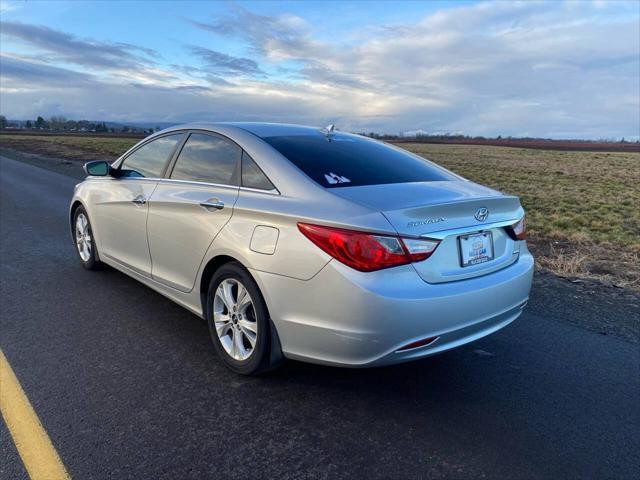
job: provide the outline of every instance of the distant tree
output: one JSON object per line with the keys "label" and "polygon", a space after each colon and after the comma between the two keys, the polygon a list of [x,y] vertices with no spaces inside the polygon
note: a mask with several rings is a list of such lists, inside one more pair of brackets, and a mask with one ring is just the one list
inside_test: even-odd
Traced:
{"label": "distant tree", "polygon": [[32,124],[31,120],[27,120],[25,124],[25,126],[27,129],[31,129],[32,128]]}
{"label": "distant tree", "polygon": [[64,130],[65,128],[67,123],[67,119],[65,117],[61,116],[52,116],[49,121],[50,126],[52,130],[57,130],[55,131]]}
{"label": "distant tree", "polygon": [[7,120],[5,116],[4,115],[0,115],[0,130],[4,130],[7,126]]}
{"label": "distant tree", "polygon": [[46,126],[46,121],[40,116],[38,116],[35,123],[37,129],[44,129]]}
{"label": "distant tree", "polygon": [[130,127],[126,125],[124,126],[123,126],[121,131],[124,133],[126,133],[130,131]]}

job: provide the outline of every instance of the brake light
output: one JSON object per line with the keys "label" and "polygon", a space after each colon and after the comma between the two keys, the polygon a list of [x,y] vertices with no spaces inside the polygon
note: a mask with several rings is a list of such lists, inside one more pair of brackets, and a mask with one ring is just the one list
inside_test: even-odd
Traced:
{"label": "brake light", "polygon": [[298,229],[317,246],[337,260],[357,270],[367,272],[426,260],[435,250],[440,241],[427,239],[403,239],[397,236],[383,235],[317,225],[298,223]]}
{"label": "brake light", "polygon": [[507,228],[507,231],[513,240],[525,240],[526,236],[526,226],[525,217],[523,216],[519,221]]}

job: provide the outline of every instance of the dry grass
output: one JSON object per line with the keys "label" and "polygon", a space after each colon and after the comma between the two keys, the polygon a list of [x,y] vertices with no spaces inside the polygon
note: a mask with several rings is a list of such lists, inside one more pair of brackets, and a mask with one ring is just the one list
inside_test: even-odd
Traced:
{"label": "dry grass", "polygon": [[540,236],[555,236],[597,243],[609,243],[620,246],[640,248],[640,188],[640,153],[572,152],[476,146],[406,144],[405,148],[424,156],[474,181],[520,197],[528,215],[527,220],[530,234]]}
{"label": "dry grass", "polygon": [[587,256],[579,251],[580,250],[568,253],[554,247],[554,243],[551,241],[548,256],[543,256],[540,262],[541,266],[560,272],[567,276],[578,276],[584,273],[586,264],[588,260]]}
{"label": "dry grass", "polygon": [[54,157],[86,162],[86,161],[102,159],[111,160],[115,159],[140,140],[135,138],[84,136],[52,135],[36,135],[2,134],[0,138],[0,146],[25,152],[39,154]]}
{"label": "dry grass", "polygon": [[[485,146],[404,143],[400,146],[432,160],[471,180],[520,197],[527,214],[530,244],[536,255],[538,264],[564,276],[601,278],[619,285],[640,289],[640,153],[579,152]],[[98,159],[114,159],[139,140],[130,138],[78,136],[40,136],[12,134],[2,134],[0,138],[0,145],[22,151],[79,161]]]}
{"label": "dry grass", "polygon": [[636,250],[621,248],[613,248],[609,245],[600,245],[549,238],[543,239],[534,237],[529,243],[535,252],[538,266],[548,269],[561,276],[572,278],[592,278],[622,287],[640,290],[640,256]]}
{"label": "dry grass", "polygon": [[609,281],[617,285],[640,289],[640,153],[574,152],[483,146],[414,144],[402,144],[401,146],[432,160],[471,180],[520,197],[526,212],[531,248],[536,253],[538,264],[564,276],[597,278]]}

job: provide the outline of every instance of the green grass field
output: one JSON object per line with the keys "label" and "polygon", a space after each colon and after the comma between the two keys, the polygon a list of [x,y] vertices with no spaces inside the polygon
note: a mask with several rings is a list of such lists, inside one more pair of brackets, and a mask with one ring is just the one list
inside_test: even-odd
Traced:
{"label": "green grass field", "polygon": [[[526,210],[530,242],[540,264],[560,274],[569,276],[596,277],[612,280],[617,284],[640,289],[640,153],[576,152],[487,146],[402,143],[402,147],[425,157],[471,180],[520,197]],[[0,135],[0,146],[17,150],[71,160],[114,159],[138,141],[137,139],[113,137],[8,135]]]}

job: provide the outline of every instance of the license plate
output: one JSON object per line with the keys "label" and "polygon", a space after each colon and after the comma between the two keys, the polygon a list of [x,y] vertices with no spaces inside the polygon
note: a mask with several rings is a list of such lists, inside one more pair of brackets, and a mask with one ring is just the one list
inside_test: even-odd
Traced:
{"label": "license plate", "polygon": [[461,265],[463,267],[474,265],[490,261],[494,258],[493,244],[491,232],[481,232],[460,236],[458,237]]}

